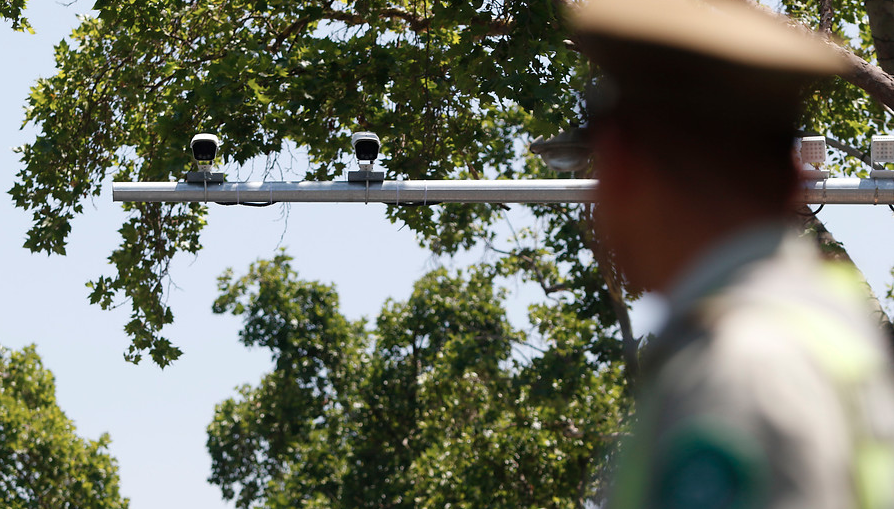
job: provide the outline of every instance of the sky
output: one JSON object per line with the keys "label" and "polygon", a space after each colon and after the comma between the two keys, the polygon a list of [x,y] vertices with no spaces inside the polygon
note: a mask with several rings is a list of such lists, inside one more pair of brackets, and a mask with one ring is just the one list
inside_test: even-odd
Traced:
{"label": "sky", "polygon": [[[177,321],[164,332],[185,351],[181,359],[163,371],[147,359],[137,366],[125,362],[122,355],[130,341],[121,331],[129,313],[126,305],[110,313],[88,304],[86,281],[112,273],[106,259],[118,242],[118,230],[125,216],[118,204],[112,202],[109,185],[73,223],[66,257],[32,254],[22,247],[31,216],[13,206],[7,193],[21,167],[13,148],[34,139],[33,127],[21,129],[25,99],[36,79],[54,74],[53,47],[79,23],[75,15],[88,13],[92,2],[79,0],[69,6],[50,0],[32,0],[27,13],[37,34],[20,34],[0,26],[0,66],[6,73],[0,84],[0,191],[0,282],[0,345],[17,349],[34,342],[45,364],[55,375],[58,403],[76,425],[79,436],[95,439],[107,431],[112,438],[110,453],[119,461],[122,494],[130,498],[132,509],[169,508],[229,508],[217,488],[207,483],[211,464],[205,448],[205,428],[212,419],[215,404],[234,395],[237,385],[256,384],[271,365],[266,350],[248,350],[238,342],[239,318],[211,314],[211,304],[216,295],[216,277],[230,266],[241,275],[252,261],[273,256],[280,247],[287,247],[301,278],[335,284],[341,296],[341,309],[348,318],[374,317],[387,298],[407,299],[414,281],[441,263],[456,267],[477,261],[485,254],[478,249],[452,260],[438,260],[419,247],[412,233],[385,219],[383,204],[292,204],[284,221],[282,207],[253,208],[212,206],[202,241],[205,247],[197,257],[179,256],[170,270],[175,284],[169,299]],[[886,206],[826,206],[819,216],[848,250],[877,293],[885,294],[894,261],[894,218]],[[513,324],[524,326],[527,305],[539,297],[533,286],[509,281],[511,293],[506,303]],[[647,302],[633,307],[634,329],[641,333],[657,323],[656,307]],[[184,132],[184,143],[194,134]]]}

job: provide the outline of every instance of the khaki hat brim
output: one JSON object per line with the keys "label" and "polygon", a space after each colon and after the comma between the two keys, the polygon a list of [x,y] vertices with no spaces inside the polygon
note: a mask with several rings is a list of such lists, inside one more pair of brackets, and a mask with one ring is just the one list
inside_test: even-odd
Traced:
{"label": "khaki hat brim", "polygon": [[797,30],[740,0],[591,0],[586,4],[572,10],[569,17],[573,27],[583,35],[590,34],[618,41],[626,40],[679,49],[751,67],[818,76],[838,74],[847,69],[844,60],[830,43]]}

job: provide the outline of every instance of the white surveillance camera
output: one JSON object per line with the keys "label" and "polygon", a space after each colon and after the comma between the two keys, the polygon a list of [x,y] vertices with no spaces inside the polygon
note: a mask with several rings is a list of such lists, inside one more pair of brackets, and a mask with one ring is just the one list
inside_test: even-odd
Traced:
{"label": "white surveillance camera", "polygon": [[375,133],[369,132],[357,132],[352,134],[351,142],[356,156],[359,161],[373,161],[377,158],[380,146],[380,139]]}
{"label": "white surveillance camera", "polygon": [[200,171],[210,171],[213,162],[217,154],[220,145],[220,141],[216,135],[205,133],[201,133],[194,136],[190,142],[190,146],[195,160]]}

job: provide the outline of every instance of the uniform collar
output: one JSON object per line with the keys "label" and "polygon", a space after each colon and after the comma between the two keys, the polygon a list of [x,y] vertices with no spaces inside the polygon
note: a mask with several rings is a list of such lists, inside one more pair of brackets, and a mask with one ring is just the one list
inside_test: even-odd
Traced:
{"label": "uniform collar", "polygon": [[754,262],[771,257],[781,249],[787,237],[792,235],[784,224],[775,222],[755,225],[739,231],[719,241],[695,258],[674,280],[665,296],[669,305],[670,317],[678,316],[686,313],[698,302],[729,282]]}
{"label": "uniform collar", "polygon": [[668,311],[667,320],[657,336],[645,346],[642,357],[643,374],[652,376],[664,361],[699,335],[699,328],[703,325],[694,316],[700,303],[718,291],[730,285],[757,262],[785,253],[798,258],[804,250],[795,233],[781,223],[765,223],[743,229],[721,240],[703,252],[679,274],[665,296]]}

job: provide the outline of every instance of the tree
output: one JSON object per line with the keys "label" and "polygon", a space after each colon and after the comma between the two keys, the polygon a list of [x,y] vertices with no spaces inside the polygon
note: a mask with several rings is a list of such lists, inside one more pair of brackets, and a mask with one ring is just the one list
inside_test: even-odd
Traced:
{"label": "tree", "polygon": [[[360,322],[351,323],[338,312],[338,296],[331,287],[298,279],[284,254],[273,259],[252,264],[247,275],[236,278],[230,271],[220,278],[215,313],[231,312],[245,318],[240,336],[245,345],[269,348],[276,368],[255,387],[241,387],[238,397],[219,404],[209,430],[208,447],[213,461],[210,481],[220,486],[226,499],[236,498],[238,507],[576,507],[593,486],[592,482],[610,451],[611,436],[617,429],[627,406],[622,371],[606,362],[595,343],[613,340],[593,322],[543,306],[535,311],[543,336],[535,341],[510,327],[501,305],[502,293],[494,288],[492,267],[479,267],[453,276],[441,268],[418,280],[408,301],[387,301],[371,332]],[[543,350],[531,359],[525,355],[535,348]]]}
{"label": "tree", "polygon": [[11,509],[67,508],[76,509],[116,509],[128,507],[128,500],[120,496],[117,462],[106,452],[111,439],[105,433],[97,441],[84,439],[76,435],[74,424],[56,404],[53,375],[43,367],[33,345],[18,351],[13,351],[0,347],[0,506]]}

